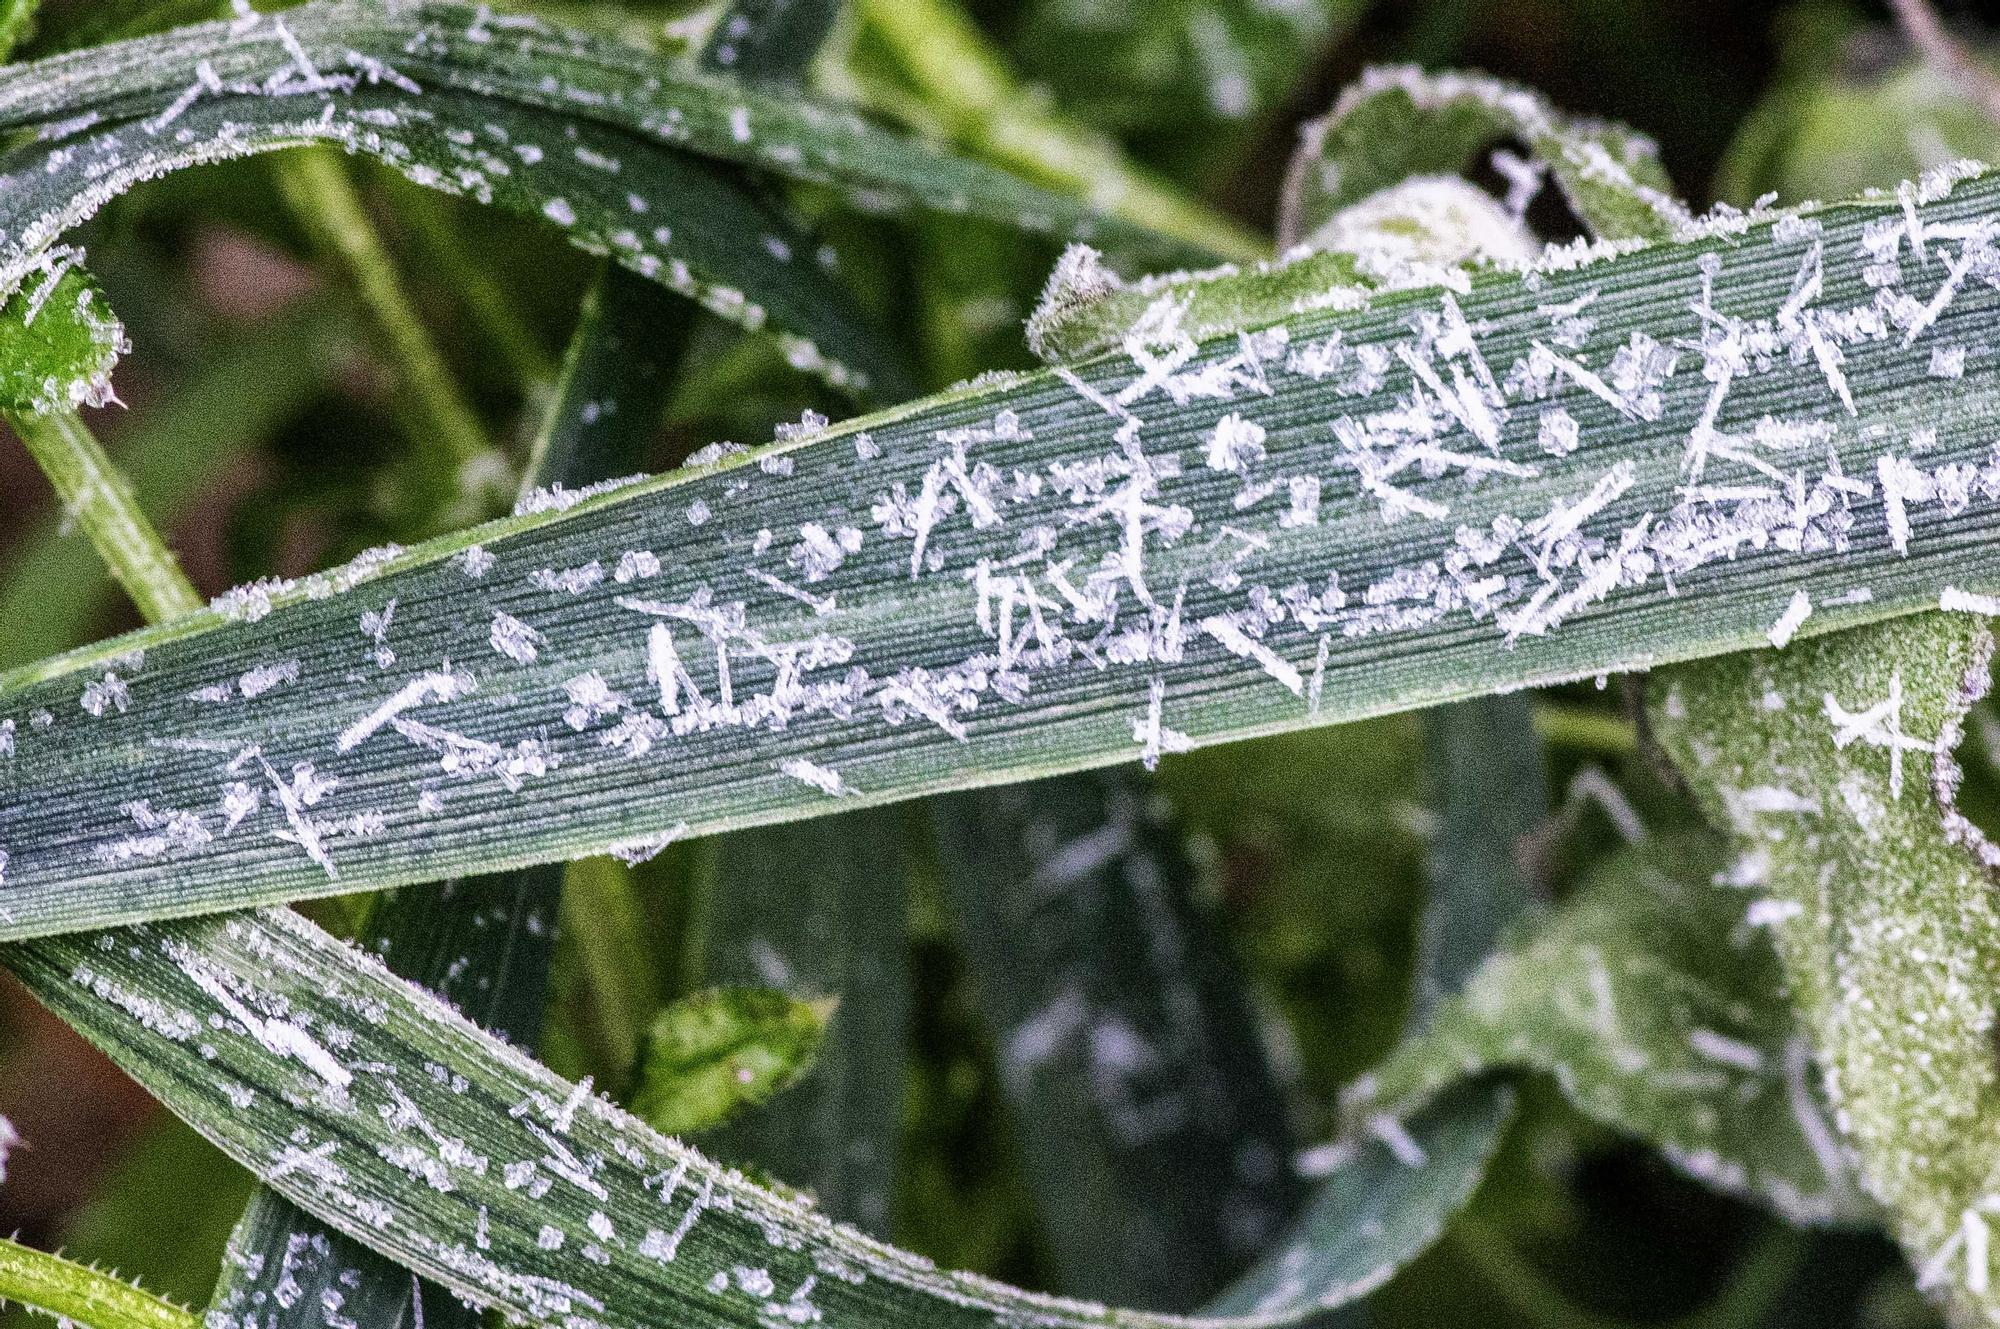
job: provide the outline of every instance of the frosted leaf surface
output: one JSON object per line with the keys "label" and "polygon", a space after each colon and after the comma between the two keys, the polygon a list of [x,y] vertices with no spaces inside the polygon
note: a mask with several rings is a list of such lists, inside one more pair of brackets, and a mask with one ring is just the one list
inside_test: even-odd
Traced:
{"label": "frosted leaf surface", "polygon": [[[1973,344],[2000,307],[2000,274],[1983,258],[1998,186],[1978,175],[1778,222],[1714,223],[1677,243],[1472,277],[1461,290],[1414,289],[1197,340],[1167,305],[1147,313],[1114,351],[1086,363],[968,388],[781,445],[789,476],[743,455],[250,596],[258,611],[147,632],[142,666],[113,668],[129,639],[14,673],[0,683],[0,719],[16,720],[14,760],[0,765],[0,842],[9,854],[0,936],[371,886],[585,854],[685,825],[694,834],[1436,702],[1761,645],[1802,589],[1813,604],[1788,650],[1828,631],[2000,589],[1988,548],[2000,518],[1994,362],[1974,357],[1956,382],[1927,374],[1932,343]],[[108,862],[138,798],[201,824],[144,862]],[[223,708],[188,701],[192,691],[294,657],[300,681]],[[381,668],[355,620],[393,598],[395,664]],[[542,635],[532,664],[495,653],[490,636],[499,612]],[[1232,444],[1219,471],[1205,461],[1226,415],[1263,430],[1261,459]],[[240,779],[266,789],[263,806],[227,829],[213,808]],[[80,700],[110,669],[128,704],[88,715]],[[320,800],[287,808],[274,792],[304,766]],[[838,774],[842,801],[785,771],[796,760]],[[1575,425],[1575,447],[1555,456],[1542,438],[1557,409]],[[622,585],[611,572],[640,550],[661,570]],[[401,691],[434,674],[454,678],[450,697]],[[600,580],[548,581],[595,563]],[[566,685],[595,673],[587,705]]]}

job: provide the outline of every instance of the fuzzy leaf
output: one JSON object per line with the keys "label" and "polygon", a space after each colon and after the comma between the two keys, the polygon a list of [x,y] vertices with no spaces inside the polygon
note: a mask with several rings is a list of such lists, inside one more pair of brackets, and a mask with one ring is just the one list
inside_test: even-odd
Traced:
{"label": "fuzzy leaf", "polygon": [[769,988],[711,989],[674,1002],[659,1012],[649,1029],[630,1106],[634,1114],[665,1135],[686,1135],[713,1128],[788,1088],[810,1069],[838,1003],[830,999],[813,1002],[797,1000]]}
{"label": "fuzzy leaf", "polygon": [[1994,1315],[1985,1227],[2000,1115],[2000,1071],[1993,1059],[1992,1034],[2000,1007],[2000,914],[1993,901],[1999,850],[1955,807],[1964,716],[1989,687],[1994,638],[1985,617],[1970,613],[1928,615],[1661,675],[1651,687],[1655,727],[1714,822],[1729,829],[1740,855],[1729,876],[1742,889],[1732,906],[1772,931],[1805,1026],[1826,1075],[1826,1089],[1868,1192],[1881,1203],[1925,1285],[1950,1300],[1968,1323]]}
{"label": "fuzzy leaf", "polygon": [[[1158,327],[1120,355],[1068,370],[993,380],[737,458],[527,515],[283,587],[248,588],[205,613],[0,677],[0,725],[12,720],[12,758],[0,757],[5,937],[486,871],[1156,754],[1162,751],[1740,649],[1930,608],[1945,587],[2000,593],[1988,543],[2000,525],[2000,461],[1991,450],[2000,364],[1980,348],[2000,291],[1978,273],[2000,184],[1981,174],[1955,186],[1731,227],[1678,244],[1478,280],[1460,296],[1415,290],[1194,348]],[[1908,253],[1909,217],[1950,259]]]}
{"label": "fuzzy leaf", "polygon": [[1615,859],[1528,940],[1484,964],[1460,997],[1439,1007],[1428,1026],[1355,1087],[1346,1109],[1356,1130],[1394,1130],[1387,1124],[1466,1076],[1491,1067],[1520,1066],[1551,1073],[1579,1110],[1657,1145],[1678,1166],[1722,1189],[1764,1201],[1795,1222],[1823,1222],[1857,1213],[1838,1147],[1808,1080],[1808,1054],[1785,1000],[1776,959],[1760,935],[1740,935],[1741,903],[1707,882],[1719,855],[1706,841],[1693,840]]}
{"label": "fuzzy leaf", "polygon": [[111,396],[110,373],[127,345],[124,330],[92,282],[63,258],[39,274],[1,286],[12,291],[0,306],[0,411],[43,413],[105,403]]}
{"label": "fuzzy leaf", "polygon": [[1598,236],[1670,238],[1689,218],[1658,162],[1654,144],[1623,126],[1565,115],[1528,88],[1473,73],[1431,73],[1411,67],[1384,67],[1367,70],[1326,117],[1306,126],[1289,176],[1279,230],[1281,247],[1309,240],[1316,221],[1413,177],[1466,174],[1480,151],[1502,140],[1517,140],[1549,168],[1585,224]]}

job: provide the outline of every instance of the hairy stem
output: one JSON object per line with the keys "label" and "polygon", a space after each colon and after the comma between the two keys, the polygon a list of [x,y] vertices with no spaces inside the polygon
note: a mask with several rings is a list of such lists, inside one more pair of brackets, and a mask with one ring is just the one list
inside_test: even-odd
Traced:
{"label": "hairy stem", "polygon": [[93,1329],[199,1329],[197,1316],[123,1281],[62,1258],[0,1238],[0,1296],[68,1324],[72,1322]]}
{"label": "hairy stem", "polygon": [[113,574],[150,622],[166,621],[200,609],[204,603],[173,558],[161,535],[139,507],[128,482],[110,461],[90,429],[75,411],[67,410],[42,414],[10,411],[5,418],[48,477],[71,516],[78,522]]}

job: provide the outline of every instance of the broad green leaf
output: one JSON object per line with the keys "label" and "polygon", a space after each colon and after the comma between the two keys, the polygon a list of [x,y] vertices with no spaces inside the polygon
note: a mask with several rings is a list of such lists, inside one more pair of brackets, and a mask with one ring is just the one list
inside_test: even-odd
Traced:
{"label": "broad green leaf", "polygon": [[1992,1050],[2000,967],[2000,920],[1993,900],[1998,851],[1954,805],[1961,770],[1954,755],[1967,711],[1989,688],[1994,636],[1983,613],[1932,614],[1660,675],[1652,684],[1654,726],[1714,822],[1728,829],[1739,853],[1728,877],[1741,891],[1732,907],[1775,938],[1793,998],[1820,1061],[1827,1093],[1865,1188],[1884,1208],[1924,1285],[1969,1323],[1994,1316],[1987,1226],[2000,1081]]}
{"label": "broad green leaf", "polygon": [[788,1088],[809,1070],[838,1004],[833,998],[808,1003],[765,988],[708,989],[672,1003],[658,1013],[648,1030],[630,1106],[634,1115],[665,1135],[686,1135],[716,1127]]}
{"label": "broad green leaf", "polygon": [[1482,965],[1459,997],[1436,1008],[1428,1025],[1357,1085],[1345,1105],[1353,1130],[1392,1133],[1395,1121],[1448,1086],[1488,1068],[1518,1066],[1550,1073],[1577,1108],[1600,1121],[1648,1140],[1686,1171],[1726,1191],[1761,1200],[1796,1222],[1824,1222],[1857,1212],[1841,1153],[1809,1081],[1809,1055],[1787,1003],[1776,958],[1761,935],[1743,935],[1741,902],[1707,880],[1721,860],[1713,845],[1699,840],[1659,845],[1615,859],[1526,939]]}
{"label": "broad green leaf", "polygon": [[1369,69],[1342,97],[1328,116],[1305,127],[1288,181],[1279,231],[1282,246],[1311,240],[1312,218],[1341,210],[1413,177],[1466,174],[1480,151],[1504,140],[1518,140],[1544,162],[1585,224],[1598,236],[1667,238],[1685,227],[1689,217],[1659,165],[1654,144],[1623,126],[1565,115],[1529,89],[1478,74],[1426,72],[1409,66]]}
{"label": "broad green leaf", "polygon": [[[40,998],[96,1041],[166,1103],[289,1198],[362,1242],[470,1299],[539,1325],[566,1326],[580,1313],[612,1329],[672,1323],[694,1329],[744,1328],[797,1317],[946,1329],[990,1325],[996,1315],[1051,1326],[1206,1329],[1291,1323],[1313,1313],[1323,1288],[1340,1297],[1376,1281],[1340,1242],[1287,1261],[1282,1252],[1249,1294],[1256,1304],[1209,1318],[1159,1316],[1026,1293],[983,1277],[950,1273],[825,1218],[797,1196],[765,1191],[652,1130],[582,1086],[570,1084],[288,910],[140,926],[109,947],[84,937],[45,938],[10,948],[9,963]],[[1461,1127],[1432,1133],[1419,1118],[1417,1144],[1445,1154],[1486,1148],[1486,1135]],[[1431,1184],[1424,1173],[1374,1153],[1346,1160],[1360,1169],[1395,1167],[1413,1188]],[[1372,1190],[1354,1206],[1361,1249],[1373,1249],[1365,1223],[1384,1199]],[[1324,1218],[1345,1225],[1337,1192]]]}
{"label": "broad green leaf", "polygon": [[1048,1248],[1067,1294],[1167,1310],[1197,1306],[1269,1245],[1301,1194],[1289,1167],[1293,1149],[1282,1091],[1267,1055],[1257,1015],[1217,918],[1196,899],[1197,869],[1152,790],[1125,772],[1101,772],[933,800],[943,882],[996,1059]]}
{"label": "broad green leaf", "polygon": [[[830,430],[808,420],[772,451],[687,470],[286,585],[244,588],[206,613],[5,676],[0,693],[15,755],[0,759],[0,844],[7,854],[5,937],[488,871],[1031,776],[1812,635],[1936,606],[1943,588],[2000,592],[1986,545],[2000,519],[1991,358],[1978,350],[2000,294],[1978,275],[1997,185],[1980,176],[1770,221],[1719,221],[1691,239],[1598,258],[1565,250],[1531,274],[1478,276],[1464,292],[1408,291],[1194,347],[1163,326],[1134,335],[1132,355],[975,385]],[[1908,252],[1913,229],[1948,257]]]}
{"label": "broad green leaf", "polygon": [[12,1241],[0,1240],[0,1296],[38,1311],[63,1324],[75,1323],[90,1329],[196,1329],[196,1316],[114,1277]]}
{"label": "broad green leaf", "polygon": [[891,809],[769,827],[726,837],[719,843],[713,883],[696,931],[702,943],[701,978],[707,985],[770,986],[802,1001],[837,1000],[840,1007],[810,1069],[796,1087],[739,1116],[704,1143],[725,1162],[752,1165],[812,1194],[828,1216],[877,1234],[888,1230],[899,1161],[911,1002],[908,944],[908,890],[902,817]]}
{"label": "broad green leaf", "polygon": [[5,288],[9,293],[0,305],[0,412],[40,414],[102,404],[111,399],[110,373],[127,345],[124,329],[89,278],[73,266],[70,254],[44,255],[47,265],[27,273],[17,272]]}

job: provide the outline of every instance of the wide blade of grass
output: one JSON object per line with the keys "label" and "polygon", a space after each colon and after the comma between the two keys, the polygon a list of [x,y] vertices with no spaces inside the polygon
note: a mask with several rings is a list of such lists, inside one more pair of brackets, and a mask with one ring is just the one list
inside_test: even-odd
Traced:
{"label": "wide blade of grass", "polygon": [[[6,675],[0,690],[15,752],[0,768],[8,936],[439,878],[1125,760],[1151,753],[1727,651],[1934,607],[1943,588],[2000,591],[1987,546],[2000,522],[1995,366],[1975,354],[2000,293],[1972,274],[2000,185],[1982,174],[1909,200],[1861,201],[1586,261],[1568,253],[1529,276],[1487,274],[1459,294],[1411,290],[1192,348],[1159,326],[1133,333],[1130,354],[957,391],[743,456],[545,510],[284,587],[246,588],[207,613]],[[1704,336],[1726,327],[1752,348],[1704,373]],[[1910,217],[1953,261],[1909,255]]]}

